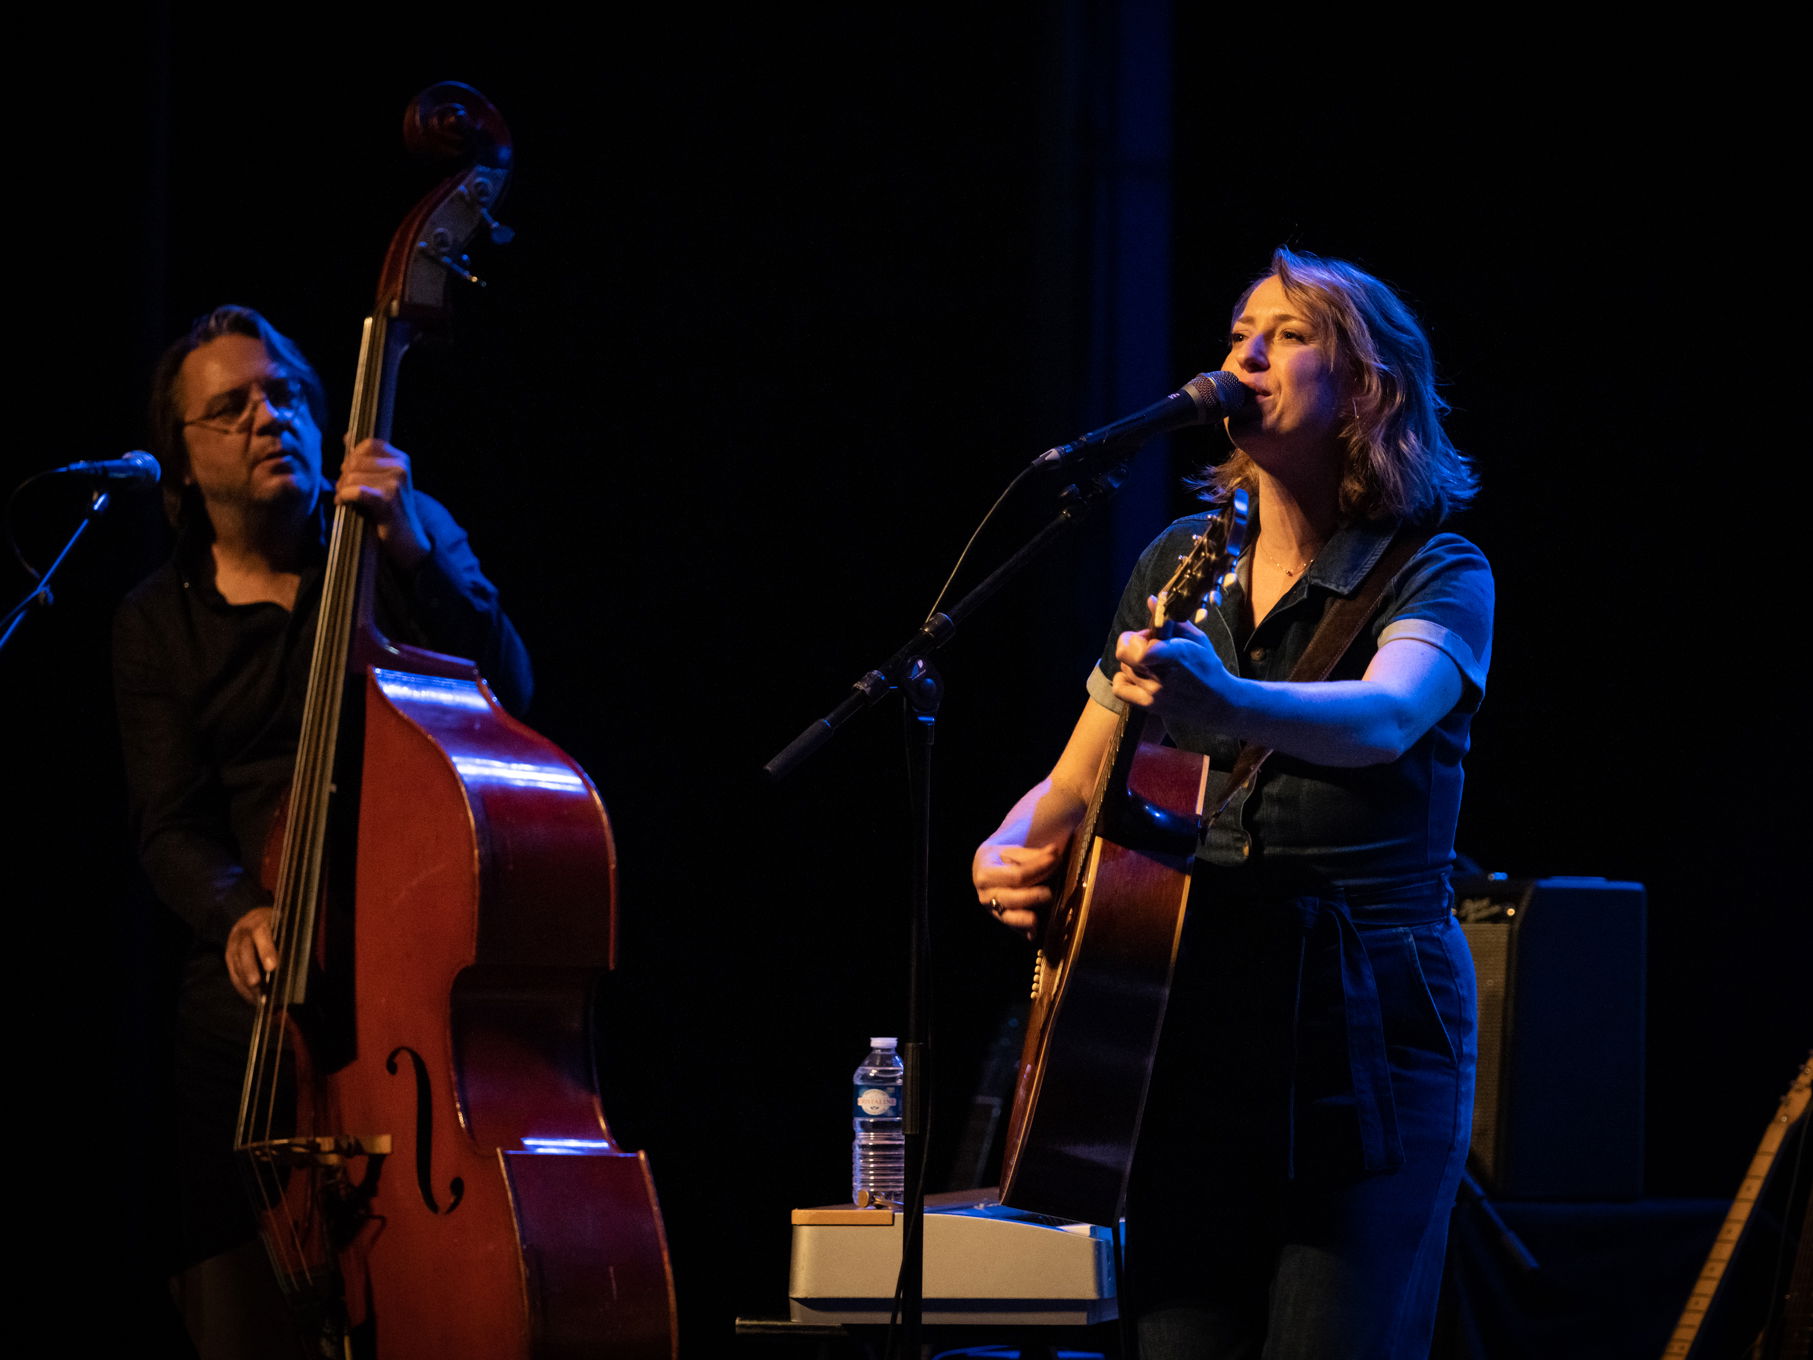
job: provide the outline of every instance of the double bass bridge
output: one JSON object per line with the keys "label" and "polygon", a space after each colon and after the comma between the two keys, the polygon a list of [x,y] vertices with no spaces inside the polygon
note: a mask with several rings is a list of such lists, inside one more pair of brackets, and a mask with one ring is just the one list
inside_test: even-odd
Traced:
{"label": "double bass bridge", "polygon": [[393,1137],[389,1134],[353,1135],[349,1133],[263,1140],[245,1144],[238,1150],[256,1162],[269,1166],[339,1167],[355,1157],[386,1157],[393,1151]]}

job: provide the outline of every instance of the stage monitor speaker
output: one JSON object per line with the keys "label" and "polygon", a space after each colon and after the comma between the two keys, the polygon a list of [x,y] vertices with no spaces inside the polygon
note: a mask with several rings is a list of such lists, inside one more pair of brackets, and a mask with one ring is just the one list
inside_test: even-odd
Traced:
{"label": "stage monitor speaker", "polygon": [[1643,885],[1593,878],[1515,879],[1494,875],[1455,880],[1456,910],[1473,953],[1479,987],[1479,1059],[1470,1166],[1490,1194],[1512,1199],[1630,1200],[1642,1194],[1644,1142],[1645,894]]}

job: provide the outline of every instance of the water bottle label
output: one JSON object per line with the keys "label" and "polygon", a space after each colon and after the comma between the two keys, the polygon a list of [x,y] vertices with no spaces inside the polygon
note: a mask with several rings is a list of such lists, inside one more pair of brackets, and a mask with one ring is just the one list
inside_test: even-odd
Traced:
{"label": "water bottle label", "polygon": [[855,1097],[855,1107],[858,1117],[892,1117],[899,1113],[898,1092],[893,1089],[877,1087],[865,1087],[858,1090]]}

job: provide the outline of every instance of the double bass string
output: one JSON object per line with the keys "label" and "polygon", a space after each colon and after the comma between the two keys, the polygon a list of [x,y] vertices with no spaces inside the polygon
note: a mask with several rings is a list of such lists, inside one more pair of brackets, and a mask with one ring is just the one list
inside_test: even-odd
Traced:
{"label": "double bass string", "polygon": [[[361,585],[372,545],[366,520],[349,506],[334,508],[315,638],[270,924],[279,962],[266,981],[255,1018],[239,1112],[237,1140],[254,1201],[287,1252],[272,1242],[280,1278],[292,1293],[299,1283],[313,1293],[334,1274],[331,1257],[309,1249],[320,1207],[311,1195],[306,1220],[299,1221],[285,1194],[286,1166],[346,1152],[341,1147],[323,1148],[314,1138],[321,1130],[299,1127],[277,1130],[292,1006],[304,1000],[323,887],[329,805]],[[349,446],[377,431],[385,367],[390,360],[385,317],[376,314],[365,321],[349,429]],[[316,1259],[326,1259],[325,1278],[317,1278]]]}
{"label": "double bass string", "polygon": [[[274,921],[279,959],[261,1008],[262,1029],[255,1039],[248,1066],[248,1090],[256,1080],[257,1151],[252,1156],[258,1200],[265,1208],[271,1227],[282,1234],[292,1259],[281,1273],[287,1282],[302,1282],[316,1295],[338,1275],[332,1253],[314,1249],[321,1203],[310,1193],[306,1218],[299,1222],[285,1193],[284,1164],[346,1154],[350,1149],[321,1147],[313,1138],[324,1130],[296,1127],[279,1139],[276,1128],[292,1006],[304,1000],[322,896],[331,798],[342,711],[350,673],[354,630],[362,604],[362,587],[374,548],[367,520],[349,506],[335,506],[291,799],[291,818],[284,844]],[[365,319],[349,424],[348,447],[378,432],[387,367],[394,366],[385,316],[377,313]],[[346,1131],[329,1128],[324,1133],[332,1139]]]}
{"label": "double bass string", "polygon": [[323,874],[328,807],[360,569],[366,541],[364,520],[346,506],[335,510],[317,629],[271,922],[279,963],[269,976],[255,1018],[240,1109],[238,1139],[256,1203],[285,1242],[288,1259],[277,1263],[286,1288],[318,1285],[308,1245],[309,1225],[297,1221],[284,1195],[284,1163],[320,1155],[304,1128],[291,1129],[280,1139],[276,1128],[290,1007],[304,996]]}

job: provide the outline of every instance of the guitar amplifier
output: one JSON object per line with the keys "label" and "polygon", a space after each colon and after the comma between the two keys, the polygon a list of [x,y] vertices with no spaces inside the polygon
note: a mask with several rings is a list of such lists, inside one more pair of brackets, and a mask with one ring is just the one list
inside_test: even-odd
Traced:
{"label": "guitar amplifier", "polygon": [[1455,908],[1473,954],[1479,990],[1479,1059],[1470,1165],[1489,1193],[1505,1198],[1626,1201],[1642,1194],[1644,1145],[1645,891],[1642,885],[1595,878],[1514,879],[1493,875],[1455,880]]}

